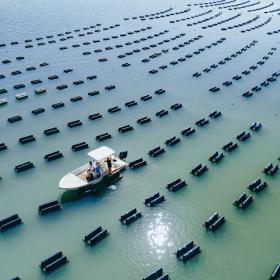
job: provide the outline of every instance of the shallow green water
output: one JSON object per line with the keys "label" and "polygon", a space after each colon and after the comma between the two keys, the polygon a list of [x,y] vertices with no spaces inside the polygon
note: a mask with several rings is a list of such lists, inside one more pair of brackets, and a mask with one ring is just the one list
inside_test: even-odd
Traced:
{"label": "shallow green water", "polygon": [[[278,8],[278,3],[265,10],[246,12],[249,8],[235,11],[213,8],[212,15],[222,11],[221,17],[188,28],[187,23],[199,21],[200,17],[169,25],[169,20],[184,18],[204,12],[211,8],[192,6],[190,12],[160,19],[143,21],[137,20],[124,21],[123,18],[161,11],[173,6],[173,12],[184,10],[196,1],[151,1],[147,2],[115,1],[2,1],[1,16],[1,41],[8,46],[0,49],[1,60],[10,59],[11,64],[0,64],[0,74],[4,74],[0,88],[7,88],[9,92],[0,96],[9,98],[9,105],[0,108],[0,142],[8,144],[8,150],[0,153],[0,220],[17,212],[25,223],[0,235],[0,279],[10,279],[17,275],[24,279],[88,279],[117,280],[139,279],[160,266],[172,279],[214,280],[244,280],[267,279],[279,259],[279,201],[280,197],[279,176],[265,177],[261,171],[269,161],[276,163],[279,155],[279,81],[274,82],[249,99],[242,98],[241,94],[264,80],[279,69],[279,50],[263,65],[227,89],[221,84],[256,63],[274,47],[279,47],[279,34],[268,36],[266,32],[278,29],[278,16],[275,12],[270,23],[256,30],[242,34],[239,28],[221,32],[220,28],[243,22],[259,14],[261,19],[247,26],[255,26],[268,18],[264,11]],[[128,170],[123,173],[123,179],[100,195],[74,200],[57,188],[58,181],[65,174],[88,160],[87,150],[75,153],[71,151],[71,145],[86,140],[92,150],[102,144],[95,141],[95,136],[108,131],[114,138],[103,143],[118,151],[129,150],[128,162],[141,157],[147,160],[147,166],[135,171]],[[35,38],[91,25],[101,23],[101,27],[120,24],[118,28],[54,44],[26,49],[22,41],[31,38],[36,45]],[[217,165],[208,163],[209,156],[244,130],[254,121],[262,122],[263,128],[249,139]],[[254,202],[244,211],[237,210],[231,203],[244,191],[249,183],[258,178],[264,178],[269,185],[268,189],[254,196]],[[181,136],[181,143],[171,148],[165,146],[164,141],[191,125],[216,109],[223,113],[222,118],[211,120],[208,126],[196,128],[197,133],[189,138]],[[226,37],[226,41],[184,62],[151,76],[148,71],[194,51],[221,38]],[[38,267],[41,261],[60,250],[71,260],[67,265],[47,276],[43,275]],[[191,75],[237,51],[253,40],[259,40],[255,46],[231,61],[196,79]],[[202,253],[185,264],[176,260],[174,252],[191,239],[201,246]],[[110,232],[109,237],[93,247],[86,247],[82,241],[83,236],[101,224]],[[166,34],[138,44],[95,54],[93,50],[131,41],[168,29]],[[205,231],[201,224],[216,211],[225,216],[227,222],[215,233]],[[73,48],[72,44],[100,39],[150,26],[151,30],[110,41]],[[173,37],[183,32],[187,33],[184,37],[122,59],[116,58],[119,54]],[[36,211],[39,205],[55,199],[60,199],[64,206],[62,211],[40,217]],[[122,225],[117,218],[134,207],[142,211],[144,217],[128,227]],[[167,201],[152,209],[144,207],[143,200],[156,192],[164,194]],[[186,179],[188,187],[176,193],[167,192],[165,185],[178,178]],[[20,82],[28,85],[23,91],[29,93],[29,98],[21,103],[14,100],[17,91],[11,88]],[[36,165],[35,169],[16,175],[13,166],[30,160]],[[189,172],[199,163],[207,164],[210,170],[200,178],[192,177]],[[242,11],[241,17],[218,26],[204,30],[201,26],[228,18]],[[51,163],[44,162],[43,155],[57,150],[61,151],[65,157]],[[29,84],[33,79],[41,79],[48,93],[38,97],[32,92],[40,86]],[[166,153],[155,159],[149,157],[146,152],[159,145],[165,147]],[[175,52],[172,47],[201,34],[203,38]],[[169,52],[145,64],[140,60],[167,47]],[[18,138],[34,133],[38,141],[20,146]],[[62,133],[48,137],[43,135],[43,129],[58,127]],[[119,126],[132,124],[135,131],[122,134],[116,132]],[[47,61],[50,65],[27,73],[25,68]],[[145,116],[152,117],[152,122],[142,126],[137,125],[136,120]],[[23,121],[9,125],[6,118],[21,114]],[[67,123],[78,119],[83,122],[83,126],[72,129],[67,127]],[[101,112],[104,118],[93,122],[87,120],[88,115]],[[162,109],[169,109],[169,115],[158,119],[154,114]],[[47,108],[44,114],[33,116],[30,111],[39,107]],[[51,110],[51,103],[66,102],[63,109]],[[110,115],[106,109],[118,105],[123,111]],[[123,103],[136,99],[139,105],[128,109]],[[168,107],[180,101],[184,107],[174,112]],[[222,90],[214,95],[209,93],[208,88],[218,85]],[[82,94],[83,102],[71,103],[69,98]],[[147,94],[153,95],[152,101],[140,102],[140,97]],[[63,83],[70,85],[66,91],[57,91],[56,86]],[[114,83],[117,89],[106,93],[103,87]],[[152,93],[158,88],[165,88],[166,94],[157,96]],[[88,97],[87,91],[100,90],[100,96]],[[83,85],[73,87],[72,82],[81,79],[86,81]],[[66,67],[75,69],[70,75],[61,73]],[[20,69],[24,73],[15,77],[8,73]],[[59,80],[49,81],[47,76],[58,74]],[[94,73],[99,77],[89,82],[86,77]],[[97,62],[100,57],[108,57],[108,63]],[[10,41],[22,42],[18,46],[9,46]],[[81,53],[88,50],[94,53],[87,57]],[[120,64],[130,62],[132,67],[124,68]],[[26,57],[21,62],[14,59],[19,55]],[[270,1],[262,1],[257,7],[265,6]],[[58,49],[64,45],[69,47],[64,52]]]}

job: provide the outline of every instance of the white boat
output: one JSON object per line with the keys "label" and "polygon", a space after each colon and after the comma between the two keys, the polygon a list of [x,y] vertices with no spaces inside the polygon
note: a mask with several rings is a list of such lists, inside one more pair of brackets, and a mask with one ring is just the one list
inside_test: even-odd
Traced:
{"label": "white boat", "polygon": [[1,98],[0,101],[0,107],[2,105],[6,105],[8,103],[8,99],[6,98]]}
{"label": "white boat", "polygon": [[[102,146],[88,153],[88,154],[91,159],[93,166],[98,162],[98,163],[102,170],[102,173],[100,177],[96,177],[92,180],[89,181],[86,177],[87,177],[87,172],[90,167],[89,162],[83,165],[63,176],[59,182],[59,188],[66,190],[75,190],[84,188],[95,185],[99,183],[110,176],[117,173],[126,168],[127,163],[121,159],[116,155],[114,150],[106,146]],[[105,162],[108,157],[112,158],[111,159],[112,165],[111,171],[108,170],[107,163]]]}
{"label": "white boat", "polygon": [[26,93],[19,93],[15,95],[16,100],[22,100],[28,98],[28,94]]}
{"label": "white boat", "polygon": [[44,88],[41,88],[37,89],[34,91],[36,95],[38,95],[46,93],[48,91]]}

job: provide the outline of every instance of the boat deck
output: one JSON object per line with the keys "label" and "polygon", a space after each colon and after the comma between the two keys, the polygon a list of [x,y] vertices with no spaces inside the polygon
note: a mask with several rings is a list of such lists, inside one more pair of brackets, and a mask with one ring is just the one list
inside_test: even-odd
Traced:
{"label": "boat deck", "polygon": [[78,178],[86,182],[87,182],[86,176],[87,170],[86,170],[82,172],[77,175]]}
{"label": "boat deck", "polygon": [[[78,178],[86,182],[87,182],[86,176],[88,167],[88,165],[84,170],[77,174],[76,175]],[[112,162],[112,166],[111,173],[115,172],[118,168],[119,170],[120,165],[115,162]],[[102,164],[102,169],[103,171],[102,176],[108,173],[108,169],[106,165],[104,164]]]}

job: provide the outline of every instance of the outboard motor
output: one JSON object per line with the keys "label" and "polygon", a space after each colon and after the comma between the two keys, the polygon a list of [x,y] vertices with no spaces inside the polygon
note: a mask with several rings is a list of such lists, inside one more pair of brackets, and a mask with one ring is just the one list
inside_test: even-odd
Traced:
{"label": "outboard motor", "polygon": [[120,152],[118,157],[122,160],[127,158],[128,152],[127,151],[123,151],[121,152]]}

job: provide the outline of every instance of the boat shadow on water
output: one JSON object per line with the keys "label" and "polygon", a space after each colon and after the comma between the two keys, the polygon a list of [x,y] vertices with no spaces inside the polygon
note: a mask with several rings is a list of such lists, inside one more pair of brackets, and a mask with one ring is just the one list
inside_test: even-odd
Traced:
{"label": "boat shadow on water", "polygon": [[122,179],[122,177],[119,172],[116,173],[111,175],[106,177],[106,178],[93,186],[87,186],[87,187],[75,190],[67,190],[62,193],[58,199],[63,204],[77,201],[89,196],[93,196],[97,198],[101,198],[101,197],[105,196],[106,192],[110,191],[114,191],[116,188],[114,184],[118,182],[118,181]]}

